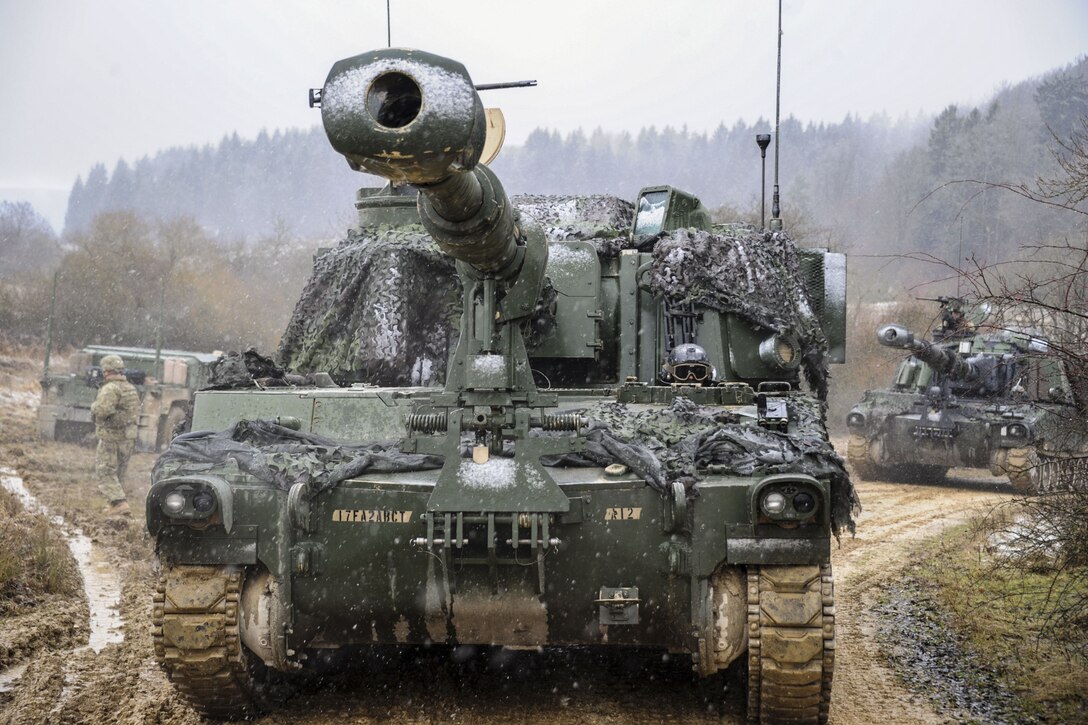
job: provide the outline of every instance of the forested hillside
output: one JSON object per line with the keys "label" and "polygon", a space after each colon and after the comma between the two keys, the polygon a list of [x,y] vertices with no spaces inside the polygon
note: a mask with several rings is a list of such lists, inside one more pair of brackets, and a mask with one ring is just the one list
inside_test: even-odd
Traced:
{"label": "forested hillside", "polygon": [[[286,223],[293,232],[307,237],[327,234],[329,223],[349,220],[355,188],[368,182],[331,150],[320,126],[309,130],[263,133],[251,142],[232,135],[214,147],[171,149],[130,164],[120,159],[110,173],[102,163],[76,182],[70,195],[65,232],[83,231],[96,214],[112,210],[135,210],[139,215],[162,218],[191,214],[215,237],[252,237],[268,233],[277,222]],[[698,193],[708,205],[748,206],[758,199],[760,167],[755,135],[772,130],[765,120],[750,126],[742,122],[707,135],[669,128],[643,130],[636,135],[574,132],[566,136],[540,128],[532,133],[522,147],[507,147],[493,165],[510,193],[611,193],[631,199],[641,186],[669,183]],[[805,126],[792,117],[783,123],[782,177],[793,204],[811,207],[820,201],[809,198],[808,181],[840,187],[847,194],[872,184],[893,157],[922,139],[928,119],[892,121],[884,117],[863,121],[850,117],[836,125]],[[820,173],[804,173],[805,168],[820,169]]]}
{"label": "forested hillside", "polygon": [[934,119],[927,142],[896,158],[867,197],[866,213],[870,217],[875,251],[929,253],[952,260],[962,235],[963,253],[985,263],[1014,257],[1018,247],[1071,233],[1069,215],[1059,215],[1010,191],[961,181],[1001,183],[1036,188],[1038,179],[1052,178],[1059,172],[1054,155],[1088,115],[1088,59],[1081,62],[1038,79],[1004,89],[983,107],[962,109],[951,105]]}
{"label": "forested hillside", "polygon": [[349,169],[343,158],[331,151],[320,126],[305,130],[262,132],[255,140],[242,140],[235,134],[225,138],[216,146],[173,148],[128,164],[124,159],[117,161],[110,173],[102,163],[92,168],[85,179],[77,179],[71,191],[65,222],[65,234],[86,230],[95,215],[105,211],[133,211],[144,217],[164,219],[191,215],[215,238],[252,240],[285,225],[295,234],[306,238],[327,237],[342,230],[353,216],[352,200],[362,177]]}
{"label": "forested hillside", "polygon": [[[934,118],[846,118],[840,123],[812,125],[788,117],[781,127],[781,176],[783,211],[788,225],[808,242],[852,251],[860,264],[865,255],[924,253],[952,262],[960,254],[985,261],[1009,257],[1021,244],[1068,233],[1068,221],[1014,194],[963,181],[1029,184],[1054,173],[1055,138],[1068,138],[1079,119],[1088,116],[1088,59],[1003,89],[978,107],[950,106]],[[279,229],[303,239],[336,236],[351,222],[354,188],[367,182],[330,149],[319,126],[308,130],[263,133],[251,141],[232,135],[215,146],[170,149],[131,164],[119,160],[110,173],[101,163],[75,183],[70,197],[65,234],[85,231],[97,213],[129,209],[150,220],[190,215],[216,240],[251,241]],[[636,134],[577,131],[566,136],[544,129],[534,130],[522,146],[506,148],[494,164],[510,193],[612,193],[631,199],[640,186],[667,183],[695,192],[711,207],[725,206],[718,216],[752,216],[758,208],[760,166],[754,134],[772,129],[762,120],[750,125],[742,121],[707,134],[669,127],[644,129]],[[768,155],[768,188],[773,167]]]}

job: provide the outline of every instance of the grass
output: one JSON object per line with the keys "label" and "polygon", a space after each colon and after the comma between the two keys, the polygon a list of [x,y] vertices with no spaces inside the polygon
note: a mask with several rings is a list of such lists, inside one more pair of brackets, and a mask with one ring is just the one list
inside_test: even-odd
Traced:
{"label": "grass", "polygon": [[0,489],[0,513],[5,519],[5,524],[0,529],[0,612],[8,613],[32,606],[41,597],[47,595],[75,596],[81,589],[80,575],[66,543],[45,517],[26,513],[17,498],[8,491]]}
{"label": "grass", "polygon": [[922,561],[917,571],[920,578],[935,586],[937,600],[951,615],[953,627],[963,636],[984,667],[997,674],[1022,700],[1025,711],[1045,722],[1085,722],[1088,717],[1088,664],[1082,655],[1086,629],[1053,631],[1053,614],[1067,597],[1088,597],[1088,587],[1081,572],[1029,570],[1018,568],[992,554],[988,539],[995,523],[989,518],[955,528],[936,542],[938,549]]}

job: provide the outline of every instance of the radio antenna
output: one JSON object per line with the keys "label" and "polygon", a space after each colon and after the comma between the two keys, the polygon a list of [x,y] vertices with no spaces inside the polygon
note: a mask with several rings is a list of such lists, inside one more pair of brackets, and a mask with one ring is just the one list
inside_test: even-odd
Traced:
{"label": "radio antenna", "polygon": [[387,47],[392,47],[391,38],[391,21],[390,4],[391,0],[386,0],[387,10]]}
{"label": "radio antenna", "polygon": [[[963,275],[958,266],[964,261],[962,254],[963,232],[963,219],[961,215],[959,232],[958,257],[956,267],[957,297],[961,297],[961,283]],[[991,260],[987,259],[985,263],[989,264]]]}
{"label": "radio antenna", "polygon": [[780,109],[781,81],[781,74],[782,58],[781,54],[782,42],[782,0],[778,1],[778,43],[777,66],[776,97],[775,124],[774,173],[774,180],[772,200],[772,217],[770,221],[770,231],[782,231],[783,223],[780,217],[779,172]]}

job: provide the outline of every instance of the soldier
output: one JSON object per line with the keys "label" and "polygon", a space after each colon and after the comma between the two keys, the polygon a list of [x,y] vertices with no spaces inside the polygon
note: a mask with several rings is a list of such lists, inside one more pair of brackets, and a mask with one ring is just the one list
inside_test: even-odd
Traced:
{"label": "soldier", "polygon": [[107,355],[101,360],[104,381],[91,408],[95,423],[98,442],[96,454],[96,476],[99,488],[110,504],[109,513],[128,516],[130,511],[122,485],[129,460],[134,449],[137,430],[137,419],[141,404],[135,387],[125,378],[123,361],[118,355]]}
{"label": "soldier", "polygon": [[684,343],[673,348],[659,374],[660,382],[665,385],[680,384],[698,386],[711,386],[715,384],[717,372],[710,362],[709,358],[704,348],[694,343]]}

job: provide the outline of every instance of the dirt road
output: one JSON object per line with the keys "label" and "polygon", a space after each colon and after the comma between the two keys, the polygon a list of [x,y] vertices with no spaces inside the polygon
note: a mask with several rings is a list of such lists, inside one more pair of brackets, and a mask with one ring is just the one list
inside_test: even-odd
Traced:
{"label": "dirt road", "polygon": [[[858,491],[864,509],[854,538],[844,538],[840,548],[833,553],[836,581],[837,660],[830,719],[838,725],[861,725],[865,723],[941,723],[959,721],[933,710],[922,698],[903,687],[885,662],[876,639],[877,624],[872,610],[881,596],[881,584],[897,576],[922,540],[932,537],[975,512],[983,511],[1014,496],[1005,479],[995,479],[981,471],[957,470],[944,483],[928,485],[857,481]],[[844,450],[845,440],[835,442],[838,450]]]}
{"label": "dirt road", "polygon": [[[454,652],[423,652],[391,662],[365,661],[349,673],[316,680],[278,712],[256,721],[262,723],[491,722],[577,723],[678,722],[743,722],[743,687],[738,673],[712,685],[692,681],[688,659],[651,654],[606,654],[578,651],[536,653],[468,650]],[[1,672],[0,722],[139,723],[197,723],[201,720],[179,700],[152,659],[149,625],[152,594],[152,546],[143,531],[141,515],[129,524],[106,520],[92,482],[93,452],[76,446],[40,443],[34,439],[32,370],[24,383],[19,375],[0,379],[0,465],[14,469],[32,495],[71,526],[81,528],[113,566],[121,583],[119,606],[124,638],[96,652],[79,641],[53,643],[31,655],[22,674],[6,685]],[[874,607],[881,585],[906,563],[912,545],[980,508],[1011,497],[1011,491],[988,478],[957,477],[942,485],[859,484],[864,510],[856,535],[835,548],[838,654],[831,719],[838,725],[880,722],[937,723],[949,721],[903,687],[884,665],[875,638]],[[137,456],[129,477],[134,500],[142,500],[152,456]],[[10,641],[19,634],[0,620],[0,641]]]}

